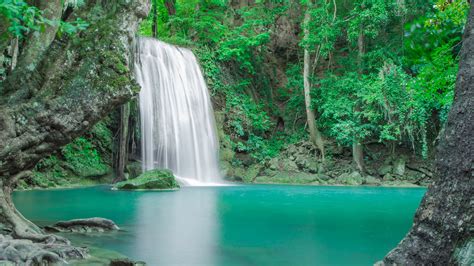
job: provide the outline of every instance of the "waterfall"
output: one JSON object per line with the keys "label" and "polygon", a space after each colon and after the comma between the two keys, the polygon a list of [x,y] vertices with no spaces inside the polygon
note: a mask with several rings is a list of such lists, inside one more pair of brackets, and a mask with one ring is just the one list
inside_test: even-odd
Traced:
{"label": "waterfall", "polygon": [[142,163],[144,171],[158,168],[171,170],[183,185],[195,185],[217,183],[221,180],[218,163],[218,142],[213,111],[207,86],[196,58],[190,50],[178,47],[150,38],[139,38],[138,43],[138,54],[136,58],[135,71],[137,80],[142,89],[139,96],[142,148]]}

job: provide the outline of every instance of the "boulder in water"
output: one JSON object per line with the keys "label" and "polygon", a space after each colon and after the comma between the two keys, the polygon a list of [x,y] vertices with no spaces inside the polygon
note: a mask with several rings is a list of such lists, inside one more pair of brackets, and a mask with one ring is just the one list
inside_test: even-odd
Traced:
{"label": "boulder in water", "polygon": [[173,173],[169,170],[165,170],[156,169],[145,172],[139,176],[137,178],[120,182],[115,185],[115,189],[128,190],[135,190],[140,189],[151,190],[162,189],[160,190],[176,189],[180,187]]}
{"label": "boulder in water", "polygon": [[82,233],[97,232],[103,232],[110,231],[119,230],[119,227],[111,220],[103,218],[95,217],[94,218],[80,219],[75,219],[67,221],[61,221],[51,226],[44,227],[46,230],[52,232],[78,232]]}

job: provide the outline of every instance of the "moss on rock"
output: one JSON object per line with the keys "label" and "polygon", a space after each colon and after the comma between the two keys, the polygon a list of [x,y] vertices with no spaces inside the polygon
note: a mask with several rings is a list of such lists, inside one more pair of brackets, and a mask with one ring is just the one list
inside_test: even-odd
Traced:
{"label": "moss on rock", "polygon": [[176,189],[180,187],[175,178],[173,174],[170,170],[165,170],[155,169],[146,172],[137,177],[137,178],[120,182],[115,185],[116,189],[126,190],[145,189]]}
{"label": "moss on rock", "polygon": [[355,171],[351,173],[345,173],[341,175],[336,178],[337,183],[345,185],[355,186],[360,185],[362,185],[364,181],[364,179],[359,172]]}

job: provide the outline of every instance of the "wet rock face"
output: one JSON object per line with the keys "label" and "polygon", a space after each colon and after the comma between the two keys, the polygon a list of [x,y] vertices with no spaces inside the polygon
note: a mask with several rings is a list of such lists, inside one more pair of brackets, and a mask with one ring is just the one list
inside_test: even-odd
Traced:
{"label": "wet rock face", "polygon": [[76,232],[80,233],[101,232],[112,231],[119,230],[119,227],[111,220],[103,218],[94,217],[94,218],[81,219],[77,219],[66,221],[61,221],[51,226],[44,227],[46,230],[52,232]]}

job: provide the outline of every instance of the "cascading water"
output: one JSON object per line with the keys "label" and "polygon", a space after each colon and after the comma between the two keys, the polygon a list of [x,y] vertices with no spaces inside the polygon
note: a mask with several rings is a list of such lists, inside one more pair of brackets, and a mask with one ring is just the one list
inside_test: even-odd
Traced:
{"label": "cascading water", "polygon": [[212,183],[218,183],[221,179],[218,163],[218,144],[213,111],[208,90],[196,58],[190,50],[173,46],[151,38],[139,38],[138,43],[138,55],[136,59],[135,70],[137,80],[142,89],[139,95],[141,122],[142,154],[143,170],[159,169],[171,169],[180,182],[185,185],[206,185]]}

